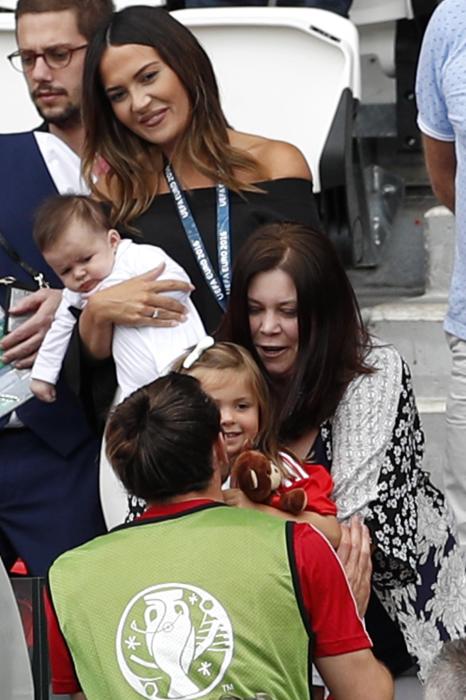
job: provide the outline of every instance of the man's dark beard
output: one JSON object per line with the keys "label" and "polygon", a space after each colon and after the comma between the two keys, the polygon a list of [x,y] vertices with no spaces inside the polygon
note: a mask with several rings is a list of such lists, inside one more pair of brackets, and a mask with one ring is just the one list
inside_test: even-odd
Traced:
{"label": "man's dark beard", "polygon": [[35,105],[37,110],[46,123],[55,125],[63,129],[68,129],[80,126],[81,124],[81,115],[80,108],[75,105],[70,104],[59,114],[48,116],[36,103]]}

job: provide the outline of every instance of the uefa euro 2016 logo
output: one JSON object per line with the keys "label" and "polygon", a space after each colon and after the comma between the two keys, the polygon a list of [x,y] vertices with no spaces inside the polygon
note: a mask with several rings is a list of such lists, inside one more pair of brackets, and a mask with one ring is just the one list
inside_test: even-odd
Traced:
{"label": "uefa euro 2016 logo", "polygon": [[207,592],[195,586],[176,583],[169,583],[149,587],[134,596],[125,609],[119,623],[116,638],[116,650],[119,667],[127,683],[144,698],[152,700],[168,700],[174,698],[196,699],[205,696],[220,684],[231,662],[233,654],[233,629],[227,613],[221,604]]}

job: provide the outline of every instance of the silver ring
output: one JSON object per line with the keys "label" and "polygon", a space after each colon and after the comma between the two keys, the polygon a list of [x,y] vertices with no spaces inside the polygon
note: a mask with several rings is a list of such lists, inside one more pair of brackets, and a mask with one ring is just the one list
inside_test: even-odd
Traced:
{"label": "silver ring", "polygon": [[153,310],[152,317],[153,319],[157,319],[159,315],[160,310],[157,308]]}

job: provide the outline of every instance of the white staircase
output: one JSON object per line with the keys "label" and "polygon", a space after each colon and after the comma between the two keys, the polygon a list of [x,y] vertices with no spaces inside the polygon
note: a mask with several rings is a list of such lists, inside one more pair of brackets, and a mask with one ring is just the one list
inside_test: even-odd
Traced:
{"label": "white staircase", "polygon": [[454,216],[441,206],[429,210],[425,217],[425,238],[427,277],[426,293],[419,297],[406,298],[363,309],[363,316],[373,333],[397,347],[411,368],[415,392],[426,436],[425,468],[430,471],[435,482],[440,486],[444,458],[445,438],[445,404],[451,364],[450,355],[443,331],[443,319],[446,312],[448,291],[454,247]]}

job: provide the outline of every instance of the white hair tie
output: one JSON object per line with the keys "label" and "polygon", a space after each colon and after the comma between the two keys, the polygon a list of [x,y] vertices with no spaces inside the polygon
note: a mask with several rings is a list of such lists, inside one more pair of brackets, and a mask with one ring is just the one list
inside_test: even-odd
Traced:
{"label": "white hair tie", "polygon": [[194,348],[185,359],[182,365],[184,369],[190,369],[196,361],[198,361],[204,352],[215,344],[214,338],[210,336],[206,336],[200,340]]}

